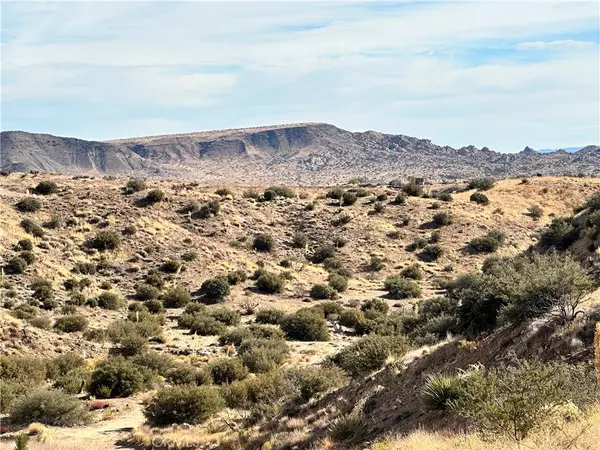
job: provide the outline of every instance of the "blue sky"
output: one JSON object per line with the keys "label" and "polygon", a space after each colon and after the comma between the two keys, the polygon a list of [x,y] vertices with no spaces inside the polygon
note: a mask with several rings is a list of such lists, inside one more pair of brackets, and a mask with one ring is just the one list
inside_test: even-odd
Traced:
{"label": "blue sky", "polygon": [[462,146],[472,144],[508,152],[520,151],[526,144],[536,149],[600,144],[600,4],[596,2],[409,2],[184,2],[109,2],[101,1],[53,2],[3,1],[1,45],[2,81],[1,119],[3,131],[16,129],[101,140],[126,137],[297,122],[327,122],[352,131],[374,130],[428,138],[442,145]]}

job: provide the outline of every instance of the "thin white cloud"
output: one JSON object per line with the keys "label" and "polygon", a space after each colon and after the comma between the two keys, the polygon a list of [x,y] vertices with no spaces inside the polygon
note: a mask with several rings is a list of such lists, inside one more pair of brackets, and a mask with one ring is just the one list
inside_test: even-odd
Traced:
{"label": "thin white cloud", "polygon": [[564,40],[557,41],[543,41],[523,42],[516,45],[515,49],[524,51],[535,50],[564,51],[576,51],[597,49],[598,44],[594,42],[590,41]]}

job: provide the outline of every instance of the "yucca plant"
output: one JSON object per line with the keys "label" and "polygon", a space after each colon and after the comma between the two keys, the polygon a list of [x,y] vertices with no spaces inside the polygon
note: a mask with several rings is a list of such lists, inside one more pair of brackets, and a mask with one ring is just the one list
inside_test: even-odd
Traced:
{"label": "yucca plant", "polygon": [[421,393],[423,401],[427,410],[445,410],[449,408],[452,402],[459,398],[462,384],[462,379],[458,376],[452,376],[436,374],[428,376],[427,380],[423,388]]}
{"label": "yucca plant", "polygon": [[339,416],[333,421],[329,428],[331,439],[337,442],[343,442],[347,443],[360,442],[368,432],[368,421],[363,414],[362,410],[366,401],[365,397],[358,402],[350,413]]}
{"label": "yucca plant", "polygon": [[29,438],[25,433],[19,433],[16,438],[15,441],[15,445],[14,450],[27,450],[27,445]]}

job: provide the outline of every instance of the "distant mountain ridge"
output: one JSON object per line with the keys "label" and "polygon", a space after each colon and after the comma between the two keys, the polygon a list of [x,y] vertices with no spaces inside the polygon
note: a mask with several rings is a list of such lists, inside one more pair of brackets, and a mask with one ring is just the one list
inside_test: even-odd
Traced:
{"label": "distant mountain ridge", "polygon": [[537,150],[538,152],[543,153],[549,153],[558,151],[563,150],[569,153],[573,153],[578,151],[584,148],[585,147],[564,147],[566,148],[548,149],[541,149]]}
{"label": "distant mountain ridge", "polygon": [[33,170],[46,172],[152,176],[192,179],[209,183],[241,183],[245,184],[282,183],[304,185],[325,185],[339,183],[355,177],[378,179],[406,178],[412,176],[435,180],[465,179],[480,176],[498,177],[540,174],[548,175],[583,174],[600,176],[600,146],[589,146],[572,153],[564,151],[544,153],[527,148],[519,153],[507,154],[472,146],[457,148],[437,145],[426,139],[370,131],[350,132],[324,123],[301,123],[250,128],[143,137],[101,142],[18,131],[1,132],[1,168],[17,171]]}

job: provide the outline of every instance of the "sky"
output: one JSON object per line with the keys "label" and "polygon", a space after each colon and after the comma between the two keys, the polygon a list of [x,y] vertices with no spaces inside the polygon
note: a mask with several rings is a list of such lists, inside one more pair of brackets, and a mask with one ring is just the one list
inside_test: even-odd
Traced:
{"label": "sky", "polygon": [[283,1],[274,2],[68,1],[45,2],[1,1],[1,128],[99,140],[297,122],[326,122],[351,131],[371,130],[427,138],[440,145],[488,147],[503,152],[516,152],[525,148],[555,148],[600,144],[600,2],[548,1],[395,2]]}

